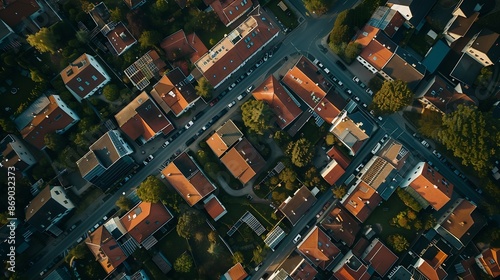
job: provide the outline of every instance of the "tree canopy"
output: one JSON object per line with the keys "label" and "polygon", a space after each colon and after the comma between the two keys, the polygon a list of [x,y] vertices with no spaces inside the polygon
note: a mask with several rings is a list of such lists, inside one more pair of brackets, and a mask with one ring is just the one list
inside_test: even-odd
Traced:
{"label": "tree canopy", "polygon": [[291,190],[293,190],[295,187],[294,183],[296,180],[296,174],[293,169],[289,168],[285,168],[285,169],[281,171],[279,175],[279,179],[285,184],[286,189]]}
{"label": "tree canopy", "polygon": [[197,84],[195,88],[197,94],[206,100],[207,100],[211,99],[213,91],[213,87],[208,81],[205,77],[201,77],[197,82]]}
{"label": "tree canopy", "polygon": [[155,203],[161,201],[165,196],[165,187],[163,183],[159,179],[154,176],[149,176],[142,182],[137,190],[137,195],[142,201]]}
{"label": "tree canopy", "polygon": [[27,41],[30,45],[42,53],[49,52],[52,54],[56,53],[57,47],[58,35],[54,33],[51,29],[44,27],[34,34],[28,35]]}
{"label": "tree canopy", "polygon": [[200,217],[199,213],[194,210],[189,210],[180,215],[176,228],[178,235],[183,238],[188,239],[190,238],[197,227],[203,223],[203,219]]}
{"label": "tree canopy", "polygon": [[107,100],[112,101],[116,101],[120,96],[120,92],[118,86],[114,84],[107,84],[103,89],[103,95],[105,96]]}
{"label": "tree canopy", "polygon": [[421,115],[418,121],[419,131],[421,134],[425,136],[433,139],[437,139],[437,135],[440,130],[441,130],[442,126],[442,122],[443,116],[441,113],[431,110],[424,110],[424,111]]}
{"label": "tree canopy", "polygon": [[183,253],[182,255],[178,257],[174,263],[174,269],[178,272],[185,273],[190,272],[193,266],[193,261],[191,257],[188,253]]}
{"label": "tree canopy", "polygon": [[411,104],[413,97],[413,93],[408,87],[406,83],[400,80],[393,81],[385,81],[383,84],[381,89],[374,96],[372,105],[374,110],[378,113],[385,114],[390,114],[399,111],[405,107]]}
{"label": "tree canopy", "polygon": [[473,167],[474,170],[484,175],[488,169],[492,157],[499,152],[500,134],[499,128],[495,123],[490,115],[486,115],[478,110],[477,107],[469,106],[459,105],[457,110],[443,117],[443,127],[438,133],[438,137],[441,142],[448,149],[452,151],[454,155],[462,160],[462,164]]}
{"label": "tree canopy", "polygon": [[302,167],[310,163],[313,157],[313,146],[306,138],[301,138],[296,141],[289,143],[286,152],[290,156],[292,163],[298,167]]}
{"label": "tree canopy", "polygon": [[145,49],[151,47],[157,47],[155,46],[161,42],[162,36],[158,31],[144,31],[141,35],[139,39],[140,46]]}
{"label": "tree canopy", "polygon": [[268,104],[263,101],[257,100],[249,100],[241,106],[242,115],[242,119],[245,125],[250,131],[260,135],[263,135],[271,126],[270,122],[272,118],[272,112]]}
{"label": "tree canopy", "polygon": [[122,211],[129,211],[132,207],[132,201],[125,196],[120,196],[118,200],[116,201],[115,205],[119,207]]}
{"label": "tree canopy", "polygon": [[52,133],[47,133],[44,137],[44,142],[47,147],[48,148],[53,151],[58,151],[63,150],[67,143],[65,137],[61,135],[54,132],[50,132]]}
{"label": "tree canopy", "polygon": [[333,195],[337,198],[340,199],[347,193],[347,187],[345,185],[342,185],[332,188]]}
{"label": "tree canopy", "polygon": [[243,263],[244,261],[244,255],[239,251],[235,251],[237,252],[234,252],[233,258],[233,262],[234,264],[239,263]]}
{"label": "tree canopy", "polygon": [[314,13],[318,15],[321,15],[327,12],[330,5],[331,5],[331,1],[327,0],[303,0],[303,2],[306,8],[309,12]]}
{"label": "tree canopy", "polygon": [[389,245],[393,248],[396,253],[399,253],[404,251],[408,249],[409,245],[409,243],[407,239],[403,236],[399,234],[395,234],[389,236],[387,241]]}

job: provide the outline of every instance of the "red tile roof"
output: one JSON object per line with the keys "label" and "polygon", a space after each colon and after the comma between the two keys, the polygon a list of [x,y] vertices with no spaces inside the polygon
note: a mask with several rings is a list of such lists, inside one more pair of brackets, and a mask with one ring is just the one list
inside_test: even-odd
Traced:
{"label": "red tile roof", "polygon": [[360,56],[378,70],[382,69],[392,56],[394,50],[390,50],[386,47],[382,45],[379,41],[375,40],[371,40],[368,44],[362,51],[359,56]]}
{"label": "red tile roof", "polygon": [[203,55],[209,51],[204,44],[194,32],[186,36],[185,32],[182,29],[164,38],[160,45],[162,49],[164,49],[167,56],[168,60],[173,61],[185,56],[189,56],[191,62],[194,63]]}
{"label": "red tile roof", "polygon": [[500,276],[500,257],[499,259],[500,248],[490,248],[484,250],[481,255],[478,256],[476,260],[479,263],[483,266],[483,269],[486,273],[495,278]]}
{"label": "red tile roof", "polygon": [[40,7],[36,0],[17,0],[13,1],[8,1],[9,3],[2,9],[0,9],[0,19],[4,21],[8,25],[13,28],[19,24],[24,20],[32,15],[36,12],[40,10]]}
{"label": "red tile roof", "polygon": [[327,154],[330,159],[335,159],[340,166],[345,170],[349,165],[351,163],[351,159],[343,154],[337,147],[333,146],[330,150],[327,151]]}
{"label": "red tile roof", "polygon": [[270,107],[273,111],[277,117],[277,124],[283,129],[296,119],[302,112],[302,111],[295,103],[290,96],[276,78],[272,74],[260,85],[255,89],[252,94],[255,99],[265,101]]}
{"label": "red tile roof", "polygon": [[124,133],[128,135],[131,139],[135,140],[142,136],[145,141],[151,140],[157,133],[162,132],[165,136],[175,128],[167,118],[159,109],[152,99],[150,99],[146,92],[143,92],[118,113],[114,116],[118,124]]}
{"label": "red tile roof", "polygon": [[369,263],[374,270],[382,277],[386,275],[398,259],[398,257],[378,239],[374,239],[371,243],[369,247],[364,252],[362,257],[365,262]]}
{"label": "red tile roof", "polygon": [[369,280],[371,276],[368,271],[368,267],[364,264],[354,255],[350,250],[333,270],[333,275],[336,279],[341,280]]}
{"label": "red tile roof", "polygon": [[212,86],[217,87],[232,73],[237,69],[266,44],[276,36],[277,36],[280,30],[278,26],[270,24],[269,18],[260,8],[256,8],[260,10],[260,15],[251,15],[242,23],[219,42],[206,54],[201,57],[195,64],[197,68],[209,82]]}
{"label": "red tile roof", "polygon": [[361,181],[343,203],[343,206],[356,217],[359,221],[364,222],[378,205],[382,200],[379,194],[375,192],[375,190],[365,183],[366,182]]}
{"label": "red tile roof", "polygon": [[225,208],[221,203],[216,196],[212,195],[204,202],[204,207],[205,209],[212,218],[216,221],[220,219],[223,215],[227,213],[226,209]]}
{"label": "red tile roof", "polygon": [[105,35],[116,54],[119,55],[123,54],[124,52],[137,42],[137,41],[132,35],[122,22],[119,22],[116,26]]}
{"label": "red tile roof", "polygon": [[238,179],[244,184],[248,183],[254,176],[264,168],[266,162],[262,156],[259,153],[246,138],[244,138],[240,141],[223,156],[220,158],[221,162],[225,165],[234,177]]}
{"label": "red tile roof", "polygon": [[241,264],[242,263],[237,263],[227,271],[226,275],[230,278],[226,277],[227,280],[240,280],[247,279],[245,278],[249,275],[247,273]]}
{"label": "red tile roof", "polygon": [[454,185],[446,180],[443,176],[432,167],[427,164],[428,163],[423,163],[421,170],[416,171],[418,175],[409,185],[421,196],[436,210],[440,210],[444,205],[450,201],[453,191]]}
{"label": "red tile roof", "polygon": [[353,245],[356,238],[356,236],[360,229],[360,225],[358,221],[342,208],[340,207],[335,207],[329,214],[321,223],[322,227],[325,228],[336,241],[343,241],[350,247]]}
{"label": "red tile roof", "polygon": [[447,257],[448,255],[438,249],[437,254],[436,254],[433,259],[427,260],[420,258],[417,262],[415,266],[419,272],[423,274],[427,279],[432,280],[438,280],[445,279],[448,275],[441,265]]}
{"label": "red tile roof", "polygon": [[215,131],[206,141],[208,145],[217,157],[221,157],[223,155],[235,144],[243,138],[243,134],[235,124],[232,120],[228,120]]}
{"label": "red tile roof", "polygon": [[[81,98],[84,98],[109,78],[96,59],[92,56],[84,53],[64,69],[60,73],[61,77],[66,86],[67,87]],[[97,64],[101,69],[101,71],[95,67]]]}
{"label": "red tile roof", "polygon": [[333,186],[337,181],[345,172],[345,170],[334,160],[332,160],[321,172],[321,174],[325,181],[326,181],[331,185]]}
{"label": "red tile roof", "polygon": [[150,236],[172,219],[173,217],[166,207],[161,203],[141,202],[122,217],[120,220],[122,224],[129,234],[140,244],[147,238]]}
{"label": "red tile roof", "polygon": [[115,240],[104,226],[101,226],[98,228],[86,238],[85,243],[96,259],[101,265],[108,275],[115,270],[127,257],[127,256]]}
{"label": "red tile roof", "polygon": [[247,11],[251,9],[253,4],[251,0],[214,0],[210,5],[215,12],[219,17],[219,18],[227,27],[231,24],[246,13]]}
{"label": "red tile roof", "polygon": [[300,252],[305,256],[315,265],[320,267],[324,270],[340,253],[340,250],[333,244],[328,236],[319,228],[316,225],[297,247]]}
{"label": "red tile roof", "polygon": [[369,25],[365,25],[361,31],[360,30],[355,41],[357,43],[358,43],[364,48],[370,43],[380,30],[380,29],[377,28]]}

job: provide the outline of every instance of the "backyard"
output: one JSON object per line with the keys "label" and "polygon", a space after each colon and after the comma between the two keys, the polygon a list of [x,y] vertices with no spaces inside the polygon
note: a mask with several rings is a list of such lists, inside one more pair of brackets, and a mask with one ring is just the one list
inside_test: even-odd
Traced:
{"label": "backyard", "polygon": [[[29,71],[25,70],[21,76],[21,74],[13,75],[10,78],[0,82],[0,92],[2,96],[2,106],[1,110],[5,112],[9,112],[8,115],[9,115],[16,111],[19,106],[28,99],[32,92],[34,88],[35,84],[29,76]],[[27,105],[22,107],[26,108],[30,104],[25,104]],[[9,111],[5,110],[9,107]]]}
{"label": "backyard", "polygon": [[[298,26],[298,21],[296,16],[292,10],[288,8],[286,5],[282,0],[271,0],[264,5],[269,8],[272,12],[284,26],[291,30],[292,29],[293,29]],[[283,9],[278,5],[282,5],[283,7],[287,7],[283,12]]]}

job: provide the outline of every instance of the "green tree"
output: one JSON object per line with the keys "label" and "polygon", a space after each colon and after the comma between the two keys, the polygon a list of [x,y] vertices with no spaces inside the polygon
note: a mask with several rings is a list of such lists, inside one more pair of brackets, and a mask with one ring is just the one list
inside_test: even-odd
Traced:
{"label": "green tree", "polygon": [[393,234],[395,235],[390,235],[387,240],[388,244],[392,247],[395,252],[400,253],[408,249],[409,245],[409,243],[407,239],[403,236],[399,234]]}
{"label": "green tree", "polygon": [[137,195],[141,201],[150,202],[155,203],[163,200],[166,196],[165,191],[165,187],[162,181],[154,176],[148,176],[139,186],[137,190]]}
{"label": "green tree", "polygon": [[296,173],[290,168],[285,168],[278,176],[281,181],[285,184],[286,189],[291,190],[293,190],[295,187],[294,183],[296,180]]}
{"label": "green tree", "polygon": [[53,54],[57,51],[57,43],[59,39],[57,34],[54,34],[51,29],[44,27],[34,34],[28,35],[27,41],[30,45],[42,53],[49,52]]}
{"label": "green tree", "polygon": [[76,32],[75,36],[78,41],[83,44],[84,44],[88,43],[90,39],[90,33],[84,30],[80,30]]}
{"label": "green tree", "polygon": [[437,225],[437,221],[435,217],[431,214],[429,214],[425,217],[424,224],[424,230],[428,230],[432,228]]}
{"label": "green tree", "polygon": [[286,147],[291,140],[291,139],[290,135],[286,132],[282,130],[279,130],[274,133],[274,139],[280,147]]}
{"label": "green tree", "polygon": [[183,238],[188,239],[190,238],[197,227],[203,223],[203,219],[202,219],[197,211],[193,210],[189,210],[180,215],[176,228],[178,235]]}
{"label": "green tree", "polygon": [[244,124],[250,131],[260,135],[263,135],[271,126],[272,112],[268,104],[263,101],[257,100],[249,100],[244,103],[241,107],[242,115],[242,119]]}
{"label": "green tree", "polygon": [[10,119],[4,118],[0,118],[0,127],[4,132],[9,133],[14,133],[16,130],[16,128],[14,124]]}
{"label": "green tree", "polygon": [[120,92],[118,86],[114,84],[107,84],[103,89],[103,95],[105,96],[107,100],[112,101],[116,101],[120,96]]}
{"label": "green tree", "polygon": [[303,0],[304,5],[309,12],[319,15],[321,15],[327,12],[330,4],[331,2],[327,0]]}
{"label": "green tree", "polygon": [[259,245],[253,250],[253,256],[252,261],[253,261],[258,264],[259,263],[261,263],[264,259],[267,253],[267,250],[263,247]]}
{"label": "green tree", "polygon": [[197,82],[197,84],[195,87],[197,94],[206,100],[210,100],[212,96],[213,91],[213,87],[208,81],[205,77],[201,77]]}
{"label": "green tree", "polygon": [[384,80],[378,76],[374,76],[369,82],[368,84],[369,88],[373,90],[374,92],[378,92],[382,87]]}
{"label": "green tree", "polygon": [[318,187],[320,186],[322,182],[319,174],[317,169],[313,166],[306,171],[304,175],[304,185],[309,188]]}
{"label": "green tree", "polygon": [[419,132],[423,135],[430,138],[435,139],[437,139],[438,135],[437,137],[438,132],[442,129],[442,124],[443,116],[441,113],[431,110],[424,110],[420,117],[418,121]]}
{"label": "green tree", "polygon": [[325,143],[327,146],[331,146],[335,144],[336,140],[334,135],[332,133],[328,133],[325,137]]}
{"label": "green tree", "polygon": [[399,187],[396,191],[396,192],[398,196],[405,205],[411,209],[416,212],[420,212],[421,209],[422,211],[422,206],[407,192],[404,190],[400,188]]}
{"label": "green tree", "polygon": [[160,42],[162,38],[161,34],[157,31],[152,30],[154,31],[144,31],[141,35],[139,39],[140,46],[144,49],[146,49],[150,47],[157,47],[157,46]]}
{"label": "green tree", "polygon": [[218,235],[216,231],[210,231],[208,235],[208,238],[209,242],[213,243],[217,243],[217,239]]}
{"label": "green tree", "polygon": [[362,47],[359,43],[353,42],[349,42],[351,43],[348,43],[346,48],[344,52],[344,55],[346,59],[349,63],[352,63],[361,52],[362,51]]}
{"label": "green tree", "polygon": [[34,68],[30,69],[30,76],[31,80],[37,83],[39,83],[46,82],[46,78],[44,74],[40,71],[37,69],[32,69]]}
{"label": "green tree", "polygon": [[120,209],[121,210],[125,212],[130,210],[131,209],[133,205],[131,200],[125,196],[120,196],[118,200],[116,201],[115,205],[119,207]]}
{"label": "green tree", "polygon": [[235,264],[240,263],[244,263],[244,255],[239,251],[235,251],[237,252],[234,252],[232,259],[233,257],[233,263]]}
{"label": "green tree", "polygon": [[489,168],[492,157],[499,152],[500,134],[497,124],[490,116],[486,116],[475,107],[469,106],[459,105],[456,111],[443,117],[443,129],[438,132],[438,137],[442,144],[448,149],[452,151],[453,155],[461,159],[463,165],[470,166],[479,174],[484,176]]}
{"label": "green tree", "polygon": [[339,199],[343,199],[341,198],[344,197],[347,192],[347,187],[345,185],[341,185],[339,186],[334,186],[336,187],[332,188],[332,192],[335,197]]}
{"label": "green tree", "polygon": [[81,2],[81,6],[82,10],[86,13],[89,13],[93,8],[94,10],[95,5],[93,3],[83,0],[79,1]]}
{"label": "green tree", "polygon": [[303,167],[310,163],[313,157],[313,146],[306,138],[301,138],[296,141],[289,144],[286,151],[291,158],[292,163],[298,167]]}
{"label": "green tree", "polygon": [[485,67],[481,69],[480,73],[477,77],[474,83],[475,84],[478,86],[487,86],[493,74],[493,66],[488,66],[490,67]]}
{"label": "green tree", "polygon": [[51,132],[46,134],[44,138],[44,142],[47,147],[48,148],[53,151],[59,151],[63,149],[67,144],[66,138],[62,135],[58,134],[54,132]]}
{"label": "green tree", "polygon": [[174,269],[178,272],[185,273],[190,272],[193,267],[193,262],[191,256],[187,253],[183,253],[182,255],[178,257],[174,263]]}
{"label": "green tree", "polygon": [[374,110],[378,113],[386,114],[390,114],[399,111],[405,107],[411,104],[413,97],[413,93],[408,87],[406,83],[400,80],[396,80],[394,81],[385,81],[382,86],[382,87],[375,95],[373,99],[372,106]]}
{"label": "green tree", "polygon": [[287,197],[286,193],[281,192],[277,191],[273,191],[272,194],[272,198],[278,205],[285,201]]}
{"label": "green tree", "polygon": [[82,242],[70,250],[68,254],[65,258],[65,260],[68,264],[71,261],[73,257],[76,259],[84,259],[89,252],[87,246]]}
{"label": "green tree", "polygon": [[126,17],[125,16],[125,12],[123,11],[118,7],[115,8],[110,10],[110,20],[114,22],[117,22],[124,21]]}

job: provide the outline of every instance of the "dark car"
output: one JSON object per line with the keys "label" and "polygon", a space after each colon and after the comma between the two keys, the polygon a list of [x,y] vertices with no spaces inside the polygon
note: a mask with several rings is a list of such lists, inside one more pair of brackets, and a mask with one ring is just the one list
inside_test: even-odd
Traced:
{"label": "dark car", "polygon": [[197,113],[193,119],[193,121],[194,121],[198,119],[202,116],[204,116],[202,115],[206,112],[203,111],[201,111]]}
{"label": "dark car", "polygon": [[347,68],[339,59],[338,61],[337,59],[336,64],[341,70],[345,71]]}
{"label": "dark car", "polygon": [[185,144],[187,145],[185,146],[190,146],[196,139],[198,137],[194,136],[196,137],[193,137],[187,140]]}

